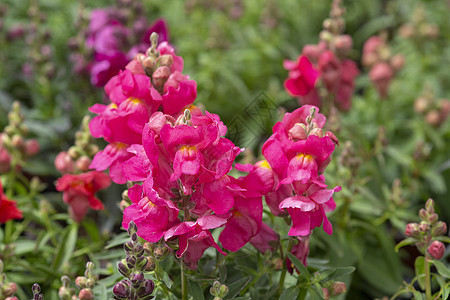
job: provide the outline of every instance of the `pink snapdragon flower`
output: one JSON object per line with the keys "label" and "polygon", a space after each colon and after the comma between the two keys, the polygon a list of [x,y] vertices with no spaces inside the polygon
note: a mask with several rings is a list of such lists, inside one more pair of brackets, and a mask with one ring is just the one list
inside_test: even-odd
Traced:
{"label": "pink snapdragon flower", "polygon": [[284,65],[285,69],[289,70],[289,78],[283,83],[288,92],[293,96],[303,96],[307,94],[314,89],[315,82],[316,82],[319,76],[319,72],[314,68],[309,60],[306,56],[299,56],[297,61],[284,60]]}
{"label": "pink snapdragon flower", "polygon": [[57,180],[56,185],[56,189],[61,192],[63,192],[63,199],[70,207],[70,213],[73,219],[77,222],[81,222],[90,207],[95,210],[103,210],[103,204],[99,199],[94,196],[96,192],[109,186],[110,184],[110,179],[108,175],[97,171],[88,172],[76,175],[66,174]]}

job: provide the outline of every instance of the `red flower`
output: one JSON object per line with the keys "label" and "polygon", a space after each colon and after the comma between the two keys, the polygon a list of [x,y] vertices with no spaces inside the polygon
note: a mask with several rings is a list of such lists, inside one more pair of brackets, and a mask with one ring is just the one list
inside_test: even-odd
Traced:
{"label": "red flower", "polygon": [[7,198],[8,197],[4,194],[3,189],[1,182],[0,183],[0,223],[6,223],[8,220],[13,219],[21,219],[22,217],[22,213],[16,206],[16,202]]}
{"label": "red flower", "polygon": [[104,206],[100,200],[94,196],[96,192],[109,186],[111,182],[108,175],[98,171],[91,171],[89,172],[76,175],[68,174],[57,180],[56,185],[56,190],[63,192],[63,198],[64,202],[70,205],[70,213],[73,219],[77,222],[81,222],[90,207],[95,210],[103,210]]}

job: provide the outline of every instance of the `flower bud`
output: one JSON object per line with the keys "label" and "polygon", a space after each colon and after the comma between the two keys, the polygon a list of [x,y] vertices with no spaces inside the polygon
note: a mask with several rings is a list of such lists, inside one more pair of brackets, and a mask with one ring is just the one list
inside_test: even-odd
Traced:
{"label": "flower bud", "polygon": [[333,283],[330,289],[331,289],[331,294],[332,296],[336,296],[342,294],[346,292],[346,286],[344,282],[341,282],[337,281]]}
{"label": "flower bud", "polygon": [[344,54],[351,50],[353,43],[352,37],[349,35],[341,35],[337,37],[336,36],[334,43],[336,49],[340,52]]}
{"label": "flower bud", "polygon": [[166,66],[162,66],[158,68],[157,68],[153,74],[152,76],[153,80],[153,84],[154,86],[158,91],[163,90],[164,85],[167,80],[171,74],[170,68]]}
{"label": "flower bud", "polygon": [[144,256],[139,256],[137,259],[136,264],[136,268],[139,270],[144,270],[147,265],[147,258]]}
{"label": "flower bud", "polygon": [[91,278],[86,281],[86,286],[91,289],[93,289],[95,285],[95,279]]}
{"label": "flower bud", "polygon": [[424,221],[423,221],[419,224],[419,228],[420,232],[426,233],[428,231],[430,227],[428,223]]}
{"label": "flower bud", "polygon": [[158,66],[166,66],[170,68],[172,66],[173,62],[173,56],[168,54],[166,55],[162,55],[158,60]]}
{"label": "flower bud", "polygon": [[38,141],[35,139],[30,139],[25,142],[25,151],[27,156],[33,156],[37,154],[39,152],[40,148]]}
{"label": "flower bud", "polygon": [[296,123],[289,131],[289,138],[295,141],[296,140],[303,140],[307,139],[307,135],[306,131],[307,131],[305,124],[301,123]]}
{"label": "flower bud", "polygon": [[94,296],[92,290],[89,288],[84,288],[86,289],[82,289],[79,293],[78,296],[80,300],[87,300],[94,299]]}
{"label": "flower bud", "polygon": [[16,134],[14,135],[13,136],[11,142],[12,146],[18,149],[22,149],[23,148],[25,144],[24,145],[24,140],[20,135]]}
{"label": "flower bud", "polygon": [[427,98],[423,97],[420,97],[416,99],[414,103],[414,110],[418,113],[424,113],[428,107],[429,104],[427,103],[429,102]]}
{"label": "flower bud", "polygon": [[33,294],[39,294],[41,292],[41,288],[40,288],[39,284],[35,283],[34,285],[33,283],[32,290]]}
{"label": "flower bud", "polygon": [[125,280],[122,280],[114,285],[113,290],[113,294],[117,297],[121,299],[126,299],[129,297],[131,290],[130,284],[129,281]]}
{"label": "flower bud", "polygon": [[319,137],[323,137],[324,135],[323,130],[320,128],[314,128],[314,129],[310,131],[309,135],[314,135]]}
{"label": "flower bud", "polygon": [[137,228],[136,224],[132,221],[130,223],[129,221],[128,227],[128,231],[127,229],[128,235],[132,236],[133,234],[137,232]]}
{"label": "flower bud", "polygon": [[421,220],[426,221],[427,221],[429,216],[428,212],[424,209],[423,208],[419,210],[419,216]]}
{"label": "flower bud", "polygon": [[142,256],[144,252],[144,250],[143,246],[139,244],[135,244],[134,247],[133,252],[134,250],[135,255],[138,257]]}
{"label": "flower bud", "polygon": [[132,252],[133,248],[133,242],[129,241],[124,244],[124,248],[125,252],[127,252],[128,255],[128,252]]}
{"label": "flower bud", "polygon": [[429,214],[428,221],[432,224],[436,223],[438,219],[438,215],[435,213],[434,213],[430,215]]}
{"label": "flower bud", "polygon": [[78,170],[82,172],[87,172],[91,163],[91,159],[88,157],[84,155],[77,159],[75,165]]}
{"label": "flower bud", "polygon": [[131,279],[130,280],[133,287],[138,288],[141,284],[144,279],[144,276],[142,272],[138,272],[140,273],[135,273],[131,275]]}
{"label": "flower bud", "polygon": [[427,250],[430,255],[434,258],[439,260],[440,259],[443,257],[445,251],[445,247],[443,243],[439,241],[433,241]]}
{"label": "flower bud", "polygon": [[61,286],[59,289],[58,294],[60,298],[60,299],[65,300],[71,300],[72,298],[72,294],[71,290],[67,287],[65,286]]}
{"label": "flower bud", "polygon": [[144,297],[152,294],[153,291],[155,286],[154,282],[152,280],[146,279],[142,285],[142,286],[138,288],[137,293],[138,296],[140,297]]}
{"label": "flower bud", "polygon": [[322,287],[322,291],[324,296],[324,300],[328,300],[330,298],[330,294],[328,289],[324,287]]}
{"label": "flower bud", "polygon": [[7,149],[0,145],[0,174],[9,172],[9,171],[11,168],[11,157]]}
{"label": "flower bud", "polygon": [[2,295],[5,296],[12,296],[15,292],[16,294],[17,289],[17,285],[15,283],[11,282],[7,283],[5,283],[1,289],[2,291]]}
{"label": "flower bud", "polygon": [[403,68],[405,61],[404,55],[398,54],[396,55],[395,55],[390,59],[390,63],[392,67],[393,67],[395,71],[398,71]]}
{"label": "flower bud", "polygon": [[74,163],[70,156],[67,152],[63,151],[58,154],[55,159],[55,165],[56,169],[62,173],[72,173],[74,170]]}
{"label": "flower bud", "polygon": [[78,288],[82,289],[87,287],[87,278],[83,276],[79,276],[75,279],[75,283]]}
{"label": "flower bud", "polygon": [[434,110],[429,111],[426,116],[425,119],[427,123],[433,126],[439,126],[441,122],[441,117],[440,113],[436,110],[432,109]]}
{"label": "flower bud", "polygon": [[433,199],[429,198],[426,203],[425,206],[426,209],[429,214],[431,214],[435,213],[434,207],[434,203]]}
{"label": "flower bud", "polygon": [[406,225],[405,233],[405,236],[410,237],[416,237],[417,239],[417,235],[419,232],[419,227],[417,223],[410,223]]}
{"label": "flower bud", "polygon": [[447,226],[445,222],[441,221],[439,221],[433,226],[432,231],[432,236],[435,237],[441,236],[447,233]]}
{"label": "flower bud", "polygon": [[126,260],[127,266],[129,269],[133,269],[136,264],[136,258],[133,256],[127,256]]}
{"label": "flower bud", "polygon": [[133,267],[129,268],[127,265],[127,263],[126,259],[124,259],[118,263],[118,269],[121,274],[125,277],[128,277],[131,272],[131,270],[129,270]]}
{"label": "flower bud", "polygon": [[155,268],[155,262],[153,258],[149,256],[150,257],[146,257],[147,259],[147,263],[145,267],[145,271],[153,271]]}

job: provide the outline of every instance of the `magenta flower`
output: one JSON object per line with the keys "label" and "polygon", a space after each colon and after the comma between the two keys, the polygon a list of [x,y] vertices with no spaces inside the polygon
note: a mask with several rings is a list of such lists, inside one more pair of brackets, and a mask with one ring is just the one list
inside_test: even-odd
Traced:
{"label": "magenta flower", "polygon": [[287,91],[293,96],[303,96],[307,94],[314,89],[315,82],[316,82],[319,76],[319,72],[314,68],[309,60],[306,56],[299,56],[297,61],[293,61],[285,60],[284,65],[285,69],[289,70],[289,78],[285,81],[284,85]]}
{"label": "magenta flower", "polygon": [[[307,236],[303,237],[297,237],[297,244],[295,244],[292,248],[291,253],[295,256],[302,262],[304,266],[307,266],[307,258],[309,254],[309,244],[310,236]],[[291,262],[288,257],[286,260],[288,272],[292,274],[295,266]]]}
{"label": "magenta flower", "polygon": [[14,219],[20,219],[24,216],[22,216],[22,212],[17,208],[17,203],[13,200],[8,199],[8,197],[4,194],[3,187],[1,181],[0,182],[0,224],[5,223],[9,220]]}
{"label": "magenta flower", "polygon": [[269,251],[275,252],[279,245],[280,239],[279,234],[274,231],[270,226],[263,222],[261,228],[260,232],[250,240],[250,244],[253,246],[262,253],[266,253],[264,252],[271,250]]}

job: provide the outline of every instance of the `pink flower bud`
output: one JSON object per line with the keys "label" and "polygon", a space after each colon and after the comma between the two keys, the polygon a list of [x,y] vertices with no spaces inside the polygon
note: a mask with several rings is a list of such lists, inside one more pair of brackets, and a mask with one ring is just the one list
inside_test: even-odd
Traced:
{"label": "pink flower bud", "polygon": [[17,285],[15,283],[9,282],[10,283],[5,283],[2,288],[3,294],[3,296],[12,296],[15,292],[16,294],[17,289]]}
{"label": "pink flower bud", "polygon": [[398,54],[396,55],[395,55],[390,59],[390,63],[392,67],[393,67],[395,71],[398,71],[403,68],[405,61],[404,55]]}
{"label": "pink flower bud", "polygon": [[420,209],[419,212],[419,216],[421,220],[426,221],[427,221],[429,216],[428,212],[424,209]]}
{"label": "pink flower bud", "polygon": [[302,55],[306,56],[310,61],[312,61],[316,62],[319,58],[320,54],[324,51],[326,46],[325,47],[321,45],[322,43],[318,44],[320,45],[315,45],[309,44],[304,46],[302,53]]}
{"label": "pink flower bud", "polygon": [[33,156],[37,154],[39,152],[40,148],[38,141],[35,139],[30,139],[26,141],[25,146],[25,150],[27,155],[29,156]]}
{"label": "pink flower bud", "polygon": [[425,206],[426,209],[429,214],[431,214],[435,213],[434,206],[435,205],[433,199],[429,198],[426,203]]}
{"label": "pink flower bud", "polygon": [[12,138],[11,142],[12,146],[18,149],[23,148],[24,146],[24,139],[19,135],[15,134]]}
{"label": "pink flower bud", "polygon": [[322,129],[320,128],[314,128],[314,129],[310,131],[309,135],[314,135],[319,137],[323,137],[324,135],[324,133]]}
{"label": "pink flower bud", "polygon": [[87,278],[83,276],[78,276],[77,278],[76,276],[75,282],[76,286],[81,289],[82,289],[87,287]]}
{"label": "pink flower bud", "polygon": [[306,140],[307,136],[306,131],[306,126],[302,123],[296,123],[289,131],[289,138],[292,140]]}
{"label": "pink flower bud", "polygon": [[408,223],[405,230],[405,236],[410,237],[416,236],[419,230],[419,227],[417,223]]}
{"label": "pink flower bud", "polygon": [[353,43],[352,37],[349,35],[341,35],[335,38],[334,44],[337,50],[343,53],[345,53],[352,49]]}
{"label": "pink flower bud", "polygon": [[74,163],[73,161],[67,152],[63,151],[58,154],[55,159],[55,166],[57,170],[64,174],[65,173],[72,173],[74,170]]}
{"label": "pink flower bud", "polygon": [[346,286],[344,282],[341,282],[337,281],[333,283],[331,287],[331,292],[332,296],[336,296],[342,294],[346,292]]}
{"label": "pink flower bud", "polygon": [[429,105],[429,101],[427,98],[423,97],[420,97],[416,99],[414,103],[414,110],[418,113],[424,113],[427,109]]}
{"label": "pink flower bud", "polygon": [[433,126],[439,126],[441,122],[441,117],[440,113],[436,110],[432,110],[428,112],[425,118],[427,123]]}
{"label": "pink flower bud", "polygon": [[419,224],[419,228],[420,232],[423,232],[424,233],[428,231],[430,227],[428,223],[424,221],[423,221]]}
{"label": "pink flower bud", "polygon": [[387,95],[388,88],[394,74],[392,69],[390,65],[384,62],[381,62],[374,65],[369,73],[369,77],[375,86],[380,96],[380,97],[385,98]]}
{"label": "pink flower bud", "polygon": [[162,66],[162,67],[157,68],[153,74],[153,80],[155,89],[160,90],[162,90],[164,86],[165,83],[168,79],[171,74],[170,68],[166,66]]}
{"label": "pink flower bud", "polygon": [[10,165],[11,159],[11,157],[7,149],[2,146],[0,146],[0,174],[5,173],[7,173],[11,168],[11,163]]}
{"label": "pink flower bud", "polygon": [[434,258],[439,260],[440,259],[443,257],[445,251],[445,247],[443,243],[439,241],[433,241],[427,250],[430,255]]}
{"label": "pink flower bud", "polygon": [[89,167],[92,161],[89,157],[85,156],[80,156],[82,157],[78,158],[75,164],[76,167],[79,171],[84,172],[88,171],[89,169]]}
{"label": "pink flower bud", "polygon": [[328,289],[323,287],[322,289],[324,297],[325,300],[328,300],[330,298],[330,294]]}
{"label": "pink flower bud", "polygon": [[78,293],[80,294],[78,296],[80,300],[87,300],[94,299],[94,297],[91,289],[83,289]]}

